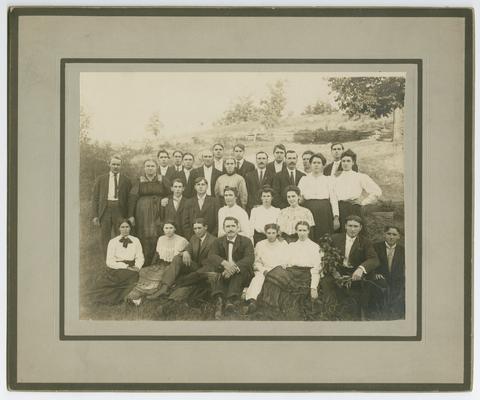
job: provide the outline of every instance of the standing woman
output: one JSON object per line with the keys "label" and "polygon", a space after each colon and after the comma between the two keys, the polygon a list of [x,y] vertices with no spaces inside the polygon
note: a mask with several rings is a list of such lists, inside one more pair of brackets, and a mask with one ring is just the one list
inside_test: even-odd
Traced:
{"label": "standing woman", "polygon": [[324,176],[323,171],[326,161],[325,157],[320,153],[316,153],[310,157],[311,173],[301,178],[298,185],[302,195],[302,205],[310,210],[313,215],[315,223],[311,236],[313,240],[317,242],[326,233],[331,233],[340,227],[338,203],[331,177]]}
{"label": "standing woman", "polygon": [[280,213],[280,209],[272,206],[273,194],[274,193],[272,188],[268,186],[264,186],[259,192],[259,196],[262,202],[262,205],[253,207],[251,211],[250,220],[250,224],[254,231],[253,237],[254,239],[254,245],[268,237],[265,234],[265,226],[269,224],[276,224]]}
{"label": "standing woman", "polygon": [[318,298],[318,288],[322,266],[322,259],[323,255],[318,244],[309,239],[310,224],[306,221],[299,221],[296,225],[296,231],[298,236],[298,240],[288,245],[288,256],[282,266],[278,266],[272,269],[265,277],[262,290],[258,298],[259,303],[276,308],[285,314],[289,314],[296,318],[302,318],[309,306],[309,299],[313,300]]}
{"label": "standing woman", "polygon": [[144,263],[144,258],[140,241],[137,238],[130,235],[131,225],[129,221],[124,218],[119,225],[120,235],[110,240],[107,247],[106,263],[106,267],[103,273],[97,281],[94,289],[89,293],[91,299],[95,302],[105,304],[117,304],[122,302],[135,285],[139,278],[139,271],[142,267]]}
{"label": "standing woman", "polygon": [[296,241],[298,237],[296,230],[296,226],[299,221],[307,221],[310,227],[315,225],[313,216],[310,210],[299,205],[300,193],[301,193],[299,188],[295,186],[287,186],[285,190],[285,195],[290,206],[281,210],[278,219],[278,224],[282,233],[282,237],[289,243]]}
{"label": "standing woman", "polygon": [[135,287],[128,296],[128,299],[132,301],[137,306],[141,304],[142,298],[146,296],[149,299],[153,299],[160,295],[161,281],[165,270],[170,264],[175,256],[185,250],[188,244],[187,240],[179,235],[175,234],[175,224],[171,221],[166,221],[163,226],[163,230],[164,234],[158,238],[155,255],[152,261],[152,265],[143,268],[140,274],[139,280]]}
{"label": "standing woman", "polygon": [[143,249],[146,262],[150,264],[155,251],[155,245],[161,229],[161,200],[169,195],[170,191],[167,185],[166,179],[161,175],[157,174],[158,166],[156,159],[147,159],[144,163],[144,173],[133,185],[130,193],[129,202],[129,220],[135,227],[136,233],[142,244]]}
{"label": "standing woman", "polygon": [[250,224],[247,212],[241,207],[237,203],[238,196],[238,192],[236,188],[226,186],[223,192],[223,198],[225,202],[225,206],[221,207],[218,212],[218,237],[222,237],[226,234],[224,230],[223,223],[226,217],[233,217],[237,219],[239,223],[239,229],[238,233],[243,236],[253,239],[253,230]]}

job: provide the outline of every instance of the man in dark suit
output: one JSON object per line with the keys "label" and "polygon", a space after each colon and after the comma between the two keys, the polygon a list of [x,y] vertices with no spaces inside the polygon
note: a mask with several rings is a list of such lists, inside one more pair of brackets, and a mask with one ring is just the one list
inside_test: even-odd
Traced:
{"label": "man in dark suit", "polygon": [[254,164],[244,159],[245,151],[245,145],[243,144],[239,143],[234,146],[233,150],[233,154],[235,159],[236,164],[236,168],[235,172],[241,176],[245,178],[247,173],[254,170],[255,168]]}
{"label": "man in dark suit", "polygon": [[157,158],[159,169],[158,173],[166,180],[167,187],[171,187],[171,183],[174,178],[175,173],[175,169],[173,166],[169,166],[170,155],[169,155],[168,151],[164,149],[160,149],[157,153]]}
{"label": "man in dark suit", "polygon": [[[222,173],[213,166],[213,155],[212,151],[208,150],[204,150],[202,153],[203,166],[197,168],[192,171],[192,184],[195,185],[196,178],[202,177],[206,178],[207,184],[207,190],[206,194],[209,196],[214,196],[215,185],[218,178]],[[193,187],[192,192],[193,194]]]}
{"label": "man in dark suit", "polygon": [[224,153],[224,148],[223,144],[219,143],[215,143],[212,147],[212,151],[214,156],[214,167],[218,170],[223,173],[225,173],[224,167],[223,165],[224,159],[223,161]]}
{"label": "man in dark suit", "polygon": [[[331,151],[334,161],[326,165],[324,169],[324,176],[337,176],[342,170],[341,159],[344,151],[344,147],[342,143],[332,143],[331,147]],[[358,172],[358,167],[356,161],[352,167],[352,170]]]}
{"label": "man in dark suit", "polygon": [[111,157],[109,165],[110,169],[109,173],[99,176],[94,183],[92,198],[92,221],[94,225],[100,228],[100,241],[102,253],[105,259],[109,240],[118,235],[117,228],[121,220],[128,218],[128,199],[131,186],[131,182],[128,177],[120,173],[121,165],[121,158],[116,155]]}
{"label": "man in dark suit", "polygon": [[194,157],[192,153],[183,153],[183,166],[181,171],[175,173],[174,179],[180,179],[184,184],[184,188],[183,196],[186,198],[191,198],[194,193],[194,187],[192,175],[193,169]]}
{"label": "man in dark suit", "polygon": [[286,160],[287,168],[276,174],[273,178],[273,188],[276,194],[275,199],[274,197],[273,205],[282,209],[289,206],[284,192],[287,187],[292,185],[297,187],[300,180],[305,174],[296,168],[298,157],[297,153],[293,150],[288,150],[286,156]]}
{"label": "man in dark suit", "polygon": [[185,206],[187,212],[189,221],[193,221],[198,218],[203,218],[208,226],[208,230],[212,235],[216,236],[218,232],[218,214],[219,206],[216,198],[206,194],[207,188],[207,180],[203,177],[197,177],[195,180],[195,193],[191,199],[190,198]]}
{"label": "man in dark suit", "polygon": [[333,246],[344,256],[344,260],[343,265],[336,267],[341,276],[351,276],[350,287],[341,289],[337,287],[332,276],[329,275],[322,279],[321,286],[325,294],[332,295],[336,298],[341,297],[337,291],[342,290],[347,291],[342,294],[354,298],[356,305],[356,313],[358,318],[365,319],[369,300],[373,285],[368,280],[372,281],[376,278],[374,272],[379,265],[379,260],[371,242],[360,233],[363,223],[361,218],[355,215],[351,215],[346,218],[345,229],[347,233],[340,233],[332,235]]}
{"label": "man in dark suit", "polygon": [[259,195],[259,191],[263,186],[267,185],[272,187],[273,179],[273,175],[271,172],[267,171],[266,167],[268,160],[268,153],[261,151],[256,154],[256,169],[247,173],[245,177],[246,185],[248,194],[247,205],[247,212],[250,214],[251,209],[256,205],[262,204]]}
{"label": "man in dark suit", "polygon": [[191,229],[188,211],[186,207],[187,199],[183,196],[184,186],[183,181],[177,178],[173,180],[171,188],[172,194],[167,198],[166,202],[161,204],[165,204],[162,208],[162,220],[174,222],[176,227],[176,233],[181,236],[186,238],[191,236]]}
{"label": "man in dark suit", "polygon": [[176,173],[181,172],[183,168],[183,155],[182,151],[178,150],[175,150],[172,155],[173,159],[173,164],[171,167],[171,168],[175,174]]}
{"label": "man in dark suit", "polygon": [[[201,281],[205,281],[206,277],[202,274],[208,271],[208,265],[205,267],[205,262],[211,254],[213,244],[216,238],[207,231],[208,227],[204,218],[198,218],[192,223],[194,234],[191,238],[187,248],[181,253],[174,257],[170,265],[166,268],[161,280],[158,291],[148,297],[150,300],[167,294],[180,276],[184,279],[184,284],[192,285]],[[178,297],[178,294],[172,297],[173,300]]]}
{"label": "man in dark suit", "polygon": [[377,281],[385,280],[388,286],[386,293],[386,299],[381,291],[376,291],[376,300],[382,297],[386,301],[381,301],[380,304],[386,304],[389,312],[389,316],[395,319],[403,319],[405,316],[405,248],[399,243],[401,235],[400,229],[395,226],[385,226],[384,233],[385,240],[374,244],[374,247],[380,262],[380,266],[375,271],[375,278]]}
{"label": "man in dark suit", "polygon": [[274,157],[274,161],[268,163],[266,167],[270,174],[274,175],[286,169],[285,157],[286,153],[286,147],[282,144],[278,144],[274,146],[273,153]]}
{"label": "man in dark suit", "polygon": [[212,295],[215,300],[215,319],[222,319],[224,313],[231,313],[240,302],[240,297],[244,288],[249,284],[253,276],[254,250],[253,245],[251,240],[243,236],[238,234],[239,228],[239,223],[237,219],[233,217],[226,217],[224,221],[223,227],[226,234],[220,238],[216,239],[212,247],[212,253],[205,262],[208,266],[209,270],[217,273],[212,282]]}

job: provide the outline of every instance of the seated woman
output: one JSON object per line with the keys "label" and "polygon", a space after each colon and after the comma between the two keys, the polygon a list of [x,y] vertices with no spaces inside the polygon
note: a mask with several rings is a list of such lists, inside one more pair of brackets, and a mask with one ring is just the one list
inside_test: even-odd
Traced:
{"label": "seated woman", "polygon": [[285,190],[286,196],[289,206],[281,210],[278,219],[278,224],[282,233],[282,237],[289,243],[297,240],[296,226],[299,221],[306,221],[310,227],[314,226],[315,224],[313,216],[310,210],[299,205],[300,193],[300,189],[295,186],[287,186]]}
{"label": "seated woman", "polygon": [[288,258],[284,266],[278,266],[274,268],[266,275],[262,290],[258,298],[258,303],[279,309],[283,313],[298,319],[302,319],[309,304],[308,303],[309,298],[314,299],[318,299],[318,288],[322,266],[322,259],[323,255],[318,244],[309,239],[310,225],[307,221],[298,221],[295,228],[298,236],[298,241],[288,244]]}
{"label": "seated woman", "polygon": [[255,247],[255,261],[253,266],[254,276],[246,292],[246,300],[248,304],[248,313],[253,313],[256,309],[256,299],[262,288],[266,275],[274,268],[285,264],[285,262],[288,258],[289,247],[286,241],[278,239],[279,233],[279,226],[273,223],[265,225],[264,230],[267,239],[259,241]]}
{"label": "seated woman", "polygon": [[106,267],[102,275],[98,279],[94,289],[89,293],[92,301],[105,304],[118,304],[125,300],[125,296],[132,290],[139,278],[139,271],[142,267],[144,263],[144,258],[141,244],[138,238],[130,236],[131,226],[130,222],[125,219],[120,223],[119,227],[120,235],[110,240],[107,248]]}
{"label": "seated woman", "polygon": [[262,205],[253,207],[251,211],[250,220],[250,224],[254,232],[253,236],[255,245],[262,240],[266,239],[264,227],[268,224],[276,224],[280,213],[280,209],[272,206],[273,195],[274,193],[272,188],[268,186],[264,186],[259,192],[259,196],[262,202]]}
{"label": "seated woman", "polygon": [[223,227],[223,223],[226,217],[233,217],[237,219],[239,223],[239,234],[247,237],[251,239],[253,238],[253,231],[249,221],[248,215],[244,209],[237,204],[238,192],[236,188],[227,186],[224,190],[223,195],[224,200],[226,205],[220,208],[218,212],[218,237],[221,237],[225,235],[225,232]]}
{"label": "seated woman", "polygon": [[128,296],[128,300],[136,305],[140,305],[144,296],[150,299],[156,298],[155,294],[158,290],[161,279],[166,268],[172,261],[176,255],[185,250],[188,244],[187,240],[179,235],[175,234],[175,224],[170,221],[164,223],[163,229],[164,235],[159,237],[157,242],[156,251],[152,261],[152,265],[142,268],[137,285],[133,289]]}

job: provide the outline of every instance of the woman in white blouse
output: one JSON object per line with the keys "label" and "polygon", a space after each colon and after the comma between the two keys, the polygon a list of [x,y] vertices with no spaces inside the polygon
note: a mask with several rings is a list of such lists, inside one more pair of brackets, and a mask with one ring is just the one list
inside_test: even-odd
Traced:
{"label": "woman in white blouse", "polygon": [[223,228],[223,223],[226,217],[232,217],[236,218],[239,222],[239,231],[238,233],[251,239],[253,239],[253,230],[250,224],[249,220],[248,215],[244,209],[237,204],[238,192],[236,188],[227,186],[224,190],[223,197],[225,202],[225,206],[221,207],[218,212],[218,237],[221,237],[225,235],[225,232]]}
{"label": "woman in white blouse", "polygon": [[310,226],[308,222],[304,221],[299,221],[296,225],[296,230],[298,237],[298,241],[288,244],[288,257],[284,267],[277,267],[273,269],[266,275],[262,290],[258,298],[258,303],[279,309],[282,312],[296,319],[303,319],[306,311],[309,306],[309,299],[314,300],[318,298],[318,287],[320,280],[322,268],[322,261],[323,253],[318,244],[309,239]]}
{"label": "woman in white blouse", "polygon": [[[382,194],[381,188],[367,175],[363,173],[356,172],[351,168],[356,162],[356,154],[349,149],[342,153],[341,160],[342,171],[338,177],[333,178],[334,190],[338,200],[340,227],[343,231],[346,217],[352,215],[356,215],[362,217],[362,207],[366,205],[375,203]],[[363,229],[364,233],[366,228],[364,225]]]}
{"label": "woman in white blouse", "polygon": [[288,244],[283,240],[278,240],[279,232],[279,226],[274,223],[269,223],[264,228],[266,239],[257,243],[255,247],[255,261],[253,266],[254,276],[246,292],[246,300],[248,304],[248,313],[254,312],[256,308],[256,299],[262,288],[266,276],[274,267],[285,265],[285,263],[288,258]]}
{"label": "woman in white blouse", "polygon": [[119,227],[120,235],[110,240],[107,247],[106,266],[104,272],[98,279],[95,287],[90,293],[90,298],[95,302],[106,304],[118,304],[125,300],[126,295],[132,290],[139,278],[139,272],[144,263],[144,258],[141,244],[138,238],[130,235],[131,227],[131,223],[127,220],[123,220]]}
{"label": "woman in white blouse", "polygon": [[137,306],[141,304],[143,296],[149,299],[156,298],[155,294],[158,290],[164,272],[167,266],[172,262],[173,258],[187,247],[188,241],[175,233],[176,228],[174,222],[166,221],[163,227],[164,234],[158,238],[155,254],[152,261],[152,265],[146,267],[141,270],[138,282],[134,289],[128,294],[128,299]]}
{"label": "woman in white blouse", "polygon": [[262,205],[252,208],[250,218],[250,224],[254,231],[254,245],[268,237],[265,234],[265,226],[268,224],[276,224],[281,209],[272,206],[273,196],[274,192],[272,188],[268,186],[264,186],[260,191],[259,196],[262,202]]}
{"label": "woman in white blouse", "polygon": [[302,205],[310,210],[314,217],[315,225],[312,229],[311,237],[314,241],[318,241],[324,234],[331,233],[340,227],[338,203],[336,195],[333,186],[332,178],[324,175],[323,170],[326,163],[325,157],[320,153],[315,153],[310,158],[311,173],[301,178],[298,185],[301,192],[301,201]]}

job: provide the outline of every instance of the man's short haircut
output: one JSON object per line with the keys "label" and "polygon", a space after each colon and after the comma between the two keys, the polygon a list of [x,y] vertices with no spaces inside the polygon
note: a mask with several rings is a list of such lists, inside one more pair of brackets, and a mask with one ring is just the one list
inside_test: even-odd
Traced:
{"label": "man's short haircut", "polygon": [[265,232],[269,229],[275,229],[279,234],[280,229],[279,225],[274,223],[269,223],[264,226],[264,232]]}
{"label": "man's short haircut", "polygon": [[311,150],[307,150],[302,153],[302,159],[305,155],[309,155],[311,156],[315,153]]}
{"label": "man's short haircut", "polygon": [[181,183],[184,188],[185,186],[184,182],[180,179],[179,178],[175,178],[172,182],[171,184],[172,188],[174,184],[177,183]]}
{"label": "man's short haircut", "polygon": [[256,157],[260,154],[264,154],[267,156],[267,160],[269,158],[268,154],[264,151],[259,151],[256,153]]}
{"label": "man's short haircut", "polygon": [[243,151],[245,151],[245,145],[241,143],[236,143],[238,144],[235,144],[233,148],[234,150],[238,147],[239,148]]}
{"label": "man's short haircut", "polygon": [[391,229],[395,229],[399,235],[402,235],[402,231],[399,226],[393,225],[386,225],[384,228],[384,233],[388,232]]}
{"label": "man's short haircut", "polygon": [[172,156],[175,156],[176,153],[180,153],[182,156],[183,158],[183,152],[179,150],[175,150],[172,154]]}
{"label": "man's short haircut", "polygon": [[286,155],[294,153],[292,154],[295,154],[298,158],[298,155],[296,151],[291,149],[290,149],[286,151]]}
{"label": "man's short haircut", "polygon": [[352,158],[353,163],[356,163],[357,157],[356,153],[351,150],[352,149],[348,149],[342,153],[341,158],[342,159],[347,156]]}
{"label": "man's short haircut", "polygon": [[348,222],[353,221],[359,223],[363,228],[363,221],[361,217],[357,215],[349,215],[345,220],[345,226]]}
{"label": "man's short haircut", "polygon": [[157,153],[157,158],[161,155],[159,154],[163,154],[162,153],[167,155],[168,158],[170,158],[170,156],[167,150],[163,149],[160,149]]}
{"label": "man's short haircut", "polygon": [[278,149],[282,150],[285,154],[286,152],[286,147],[282,144],[276,144],[273,149],[273,154]]}
{"label": "man's short haircut", "polygon": [[331,150],[332,150],[334,146],[339,145],[343,148],[342,149],[343,151],[344,147],[343,143],[339,142],[333,142],[331,145]]}
{"label": "man's short haircut", "polygon": [[195,159],[195,158],[193,154],[189,152],[187,152],[183,154],[183,159],[187,156],[191,156],[194,161]]}
{"label": "man's short haircut", "polygon": [[223,195],[225,195],[226,192],[229,191],[233,192],[236,198],[238,198],[238,192],[237,188],[229,186],[226,186],[223,191]]}
{"label": "man's short haircut", "polygon": [[208,225],[207,222],[205,218],[195,218],[192,225],[199,224],[200,224],[205,227],[209,226]]}
{"label": "man's short haircut", "polygon": [[303,220],[299,221],[295,224],[295,229],[296,231],[299,226],[304,226],[308,228],[309,231],[310,229],[310,225],[307,221]]}
{"label": "man's short haircut", "polygon": [[300,187],[298,187],[294,185],[290,185],[285,188],[284,193],[285,197],[286,197],[288,192],[292,191],[296,193],[299,197],[301,192],[299,188]]}
{"label": "man's short haircut", "polygon": [[237,218],[230,216],[229,216],[225,218],[223,222],[223,226],[225,226],[226,221],[230,221],[229,220],[234,222],[237,226],[237,227],[239,226],[239,222]]}
{"label": "man's short haircut", "polygon": [[326,164],[326,158],[322,155],[324,154],[319,153],[315,153],[310,157],[309,162],[312,163],[315,158],[317,158],[321,160],[324,167]]}
{"label": "man's short haircut", "polygon": [[118,154],[114,154],[110,156],[110,158],[109,162],[110,162],[114,159],[119,160],[121,162],[123,161],[121,156]]}
{"label": "man's short haircut", "polygon": [[195,185],[199,183],[204,182],[208,185],[208,182],[206,178],[204,177],[197,177],[194,182]]}
{"label": "man's short haircut", "polygon": [[220,146],[223,150],[224,149],[224,145],[221,143],[215,143],[212,147],[212,151],[216,146]]}

